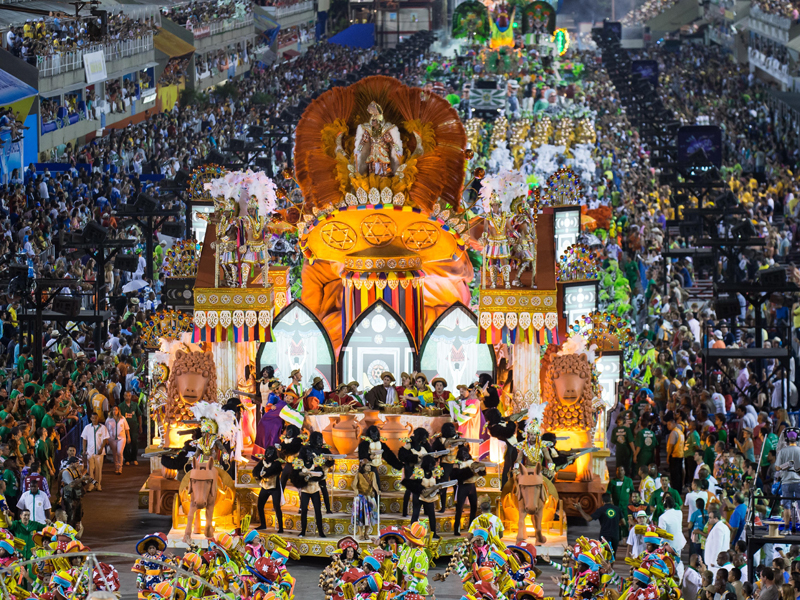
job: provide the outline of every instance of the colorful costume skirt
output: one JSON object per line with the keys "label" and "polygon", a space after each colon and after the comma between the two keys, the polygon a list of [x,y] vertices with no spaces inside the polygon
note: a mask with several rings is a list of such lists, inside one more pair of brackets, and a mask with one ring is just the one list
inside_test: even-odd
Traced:
{"label": "colorful costume skirt", "polygon": [[352,519],[353,525],[357,527],[374,525],[378,525],[378,515],[376,502],[374,498],[360,494],[355,497],[353,502],[352,515]]}
{"label": "colorful costume skirt", "polygon": [[504,240],[498,241],[489,240],[485,247],[485,255],[487,259],[502,259],[510,257],[510,251],[508,242]]}

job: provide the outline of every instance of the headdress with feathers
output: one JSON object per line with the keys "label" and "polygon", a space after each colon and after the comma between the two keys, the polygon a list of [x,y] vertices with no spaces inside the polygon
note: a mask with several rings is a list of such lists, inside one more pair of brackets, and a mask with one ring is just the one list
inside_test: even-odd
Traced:
{"label": "headdress with feathers", "polygon": [[202,401],[191,407],[192,413],[197,420],[209,419],[217,424],[217,435],[221,438],[229,442],[233,441],[236,431],[235,414],[231,411],[226,411],[217,403],[211,403]]}
{"label": "headdress with feathers", "polygon": [[513,200],[518,197],[527,195],[528,187],[525,176],[522,173],[508,170],[502,170],[496,174],[485,177],[482,181],[480,195],[484,211],[488,213],[492,202],[492,197],[495,193],[501,204],[501,208],[502,212],[509,212]]}

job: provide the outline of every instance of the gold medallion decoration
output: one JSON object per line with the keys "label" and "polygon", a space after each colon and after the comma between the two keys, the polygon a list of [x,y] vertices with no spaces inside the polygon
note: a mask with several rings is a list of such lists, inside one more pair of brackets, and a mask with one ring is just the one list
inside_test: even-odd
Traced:
{"label": "gold medallion decoration", "polygon": [[388,216],[381,214],[373,214],[362,220],[361,227],[362,236],[368,244],[377,247],[384,246],[390,243],[396,235],[397,229],[395,222]]}
{"label": "gold medallion decoration", "polygon": [[199,256],[197,249],[197,245],[194,241],[184,240],[180,240],[175,242],[171,248],[165,252],[164,260],[162,271],[166,277],[193,277],[196,275]]}
{"label": "gold medallion decoration", "polygon": [[420,221],[422,222],[413,223],[406,228],[402,235],[402,240],[407,249],[414,251],[426,249],[432,247],[438,239],[439,233],[439,229],[431,223]]}
{"label": "gold medallion decoration", "polygon": [[320,236],[325,243],[335,249],[343,251],[349,250],[355,245],[357,236],[355,232],[351,227],[344,223],[338,222],[332,222],[323,226],[320,232]]}
{"label": "gold medallion decoration", "polygon": [[151,316],[145,323],[141,335],[145,347],[150,348],[159,348],[161,339],[166,339],[171,341],[179,339],[182,333],[191,331],[193,327],[193,316],[181,311],[169,310],[164,311],[160,311]]}

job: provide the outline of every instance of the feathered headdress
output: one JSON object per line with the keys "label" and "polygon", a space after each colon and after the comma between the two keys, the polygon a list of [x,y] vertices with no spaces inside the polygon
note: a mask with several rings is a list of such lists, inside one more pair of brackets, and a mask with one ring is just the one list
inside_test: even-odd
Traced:
{"label": "feathered headdress", "polygon": [[233,441],[236,431],[235,416],[233,412],[223,410],[219,404],[202,401],[192,406],[191,410],[194,417],[201,422],[205,419],[216,423],[217,429],[216,435],[221,438],[229,442]]}
{"label": "feathered headdress", "polygon": [[502,212],[509,212],[513,200],[518,197],[527,195],[528,188],[525,176],[521,173],[517,171],[501,170],[497,174],[488,176],[483,179],[480,194],[483,208],[485,212],[490,212],[491,204],[497,201],[501,202],[501,208]]}

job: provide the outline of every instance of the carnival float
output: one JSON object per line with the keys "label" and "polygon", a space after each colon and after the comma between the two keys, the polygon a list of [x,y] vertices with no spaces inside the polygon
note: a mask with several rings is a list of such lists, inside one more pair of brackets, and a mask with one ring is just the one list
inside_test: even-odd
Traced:
{"label": "carnival float", "polygon": [[[357,537],[363,551],[381,549],[385,532],[404,532],[438,555],[451,555],[464,544],[459,534],[482,520],[476,513],[479,504],[502,522],[505,535],[496,542],[560,552],[566,540],[566,517],[575,501],[592,513],[608,483],[604,445],[607,411],[613,407],[630,331],[623,319],[598,311],[598,263],[592,251],[580,242],[584,192],[579,173],[559,167],[536,189],[512,166],[487,175],[483,167],[472,168],[471,129],[444,98],[378,75],[323,93],[307,107],[296,129],[293,172],[285,172],[279,186],[260,172],[232,172],[210,164],[195,171],[192,183],[193,205],[207,204],[205,232],[192,286],[193,312],[174,310],[154,315],[150,324],[150,477],[140,492],[140,507],[173,517],[168,546],[202,548],[225,531],[247,532],[252,521],[280,536],[298,555],[333,556],[347,537]],[[293,235],[302,256],[297,299],[291,290],[289,267],[274,257],[275,241]],[[410,521],[418,521],[425,529],[408,533]]]}

